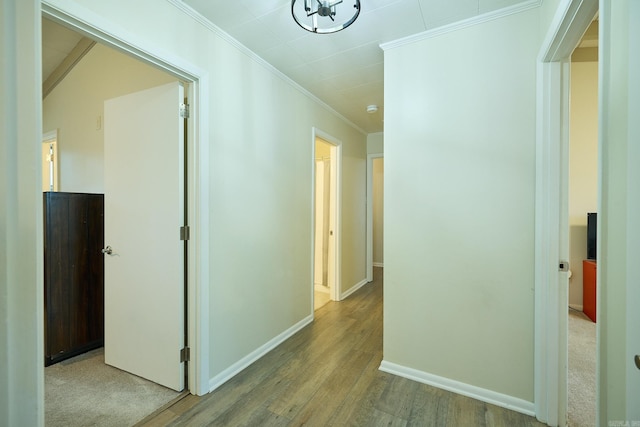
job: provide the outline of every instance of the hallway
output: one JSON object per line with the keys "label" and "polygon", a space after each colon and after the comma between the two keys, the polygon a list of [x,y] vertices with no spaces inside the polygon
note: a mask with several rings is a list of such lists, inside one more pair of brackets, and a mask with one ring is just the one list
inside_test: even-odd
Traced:
{"label": "hallway", "polygon": [[406,426],[542,426],[534,418],[383,372],[378,370],[382,357],[383,276],[381,268],[375,268],[373,281],[342,302],[330,302],[316,312],[315,321],[206,397],[189,396],[139,425],[148,426],[167,425],[182,426],[300,426]]}

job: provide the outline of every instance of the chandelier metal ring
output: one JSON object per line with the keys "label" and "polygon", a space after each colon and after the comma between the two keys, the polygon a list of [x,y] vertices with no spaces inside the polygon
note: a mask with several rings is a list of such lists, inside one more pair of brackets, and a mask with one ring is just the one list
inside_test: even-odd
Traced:
{"label": "chandelier metal ring", "polygon": [[[348,27],[356,20],[360,13],[360,0],[352,0],[348,1],[340,0],[292,0],[291,5],[291,12],[294,19],[299,26],[307,31],[319,34],[328,34],[340,31]],[[352,3],[352,8],[348,6]]]}

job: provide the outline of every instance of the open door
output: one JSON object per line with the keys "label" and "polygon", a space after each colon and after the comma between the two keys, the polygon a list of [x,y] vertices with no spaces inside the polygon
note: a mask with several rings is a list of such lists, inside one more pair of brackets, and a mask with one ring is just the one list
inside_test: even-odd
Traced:
{"label": "open door", "polygon": [[180,237],[180,228],[184,223],[184,119],[179,115],[180,105],[184,100],[182,84],[176,82],[108,100],[104,104],[105,190],[105,345],[105,363],[178,391],[184,389],[184,365],[181,361],[181,351],[185,344],[184,287],[184,243]]}
{"label": "open door", "polygon": [[336,212],[336,187],[337,183],[336,176],[337,163],[335,146],[316,136],[315,141],[315,155],[316,153],[314,182],[315,192],[314,241],[314,289],[321,293],[327,293],[330,300],[339,300],[336,288],[336,223],[337,219]]}

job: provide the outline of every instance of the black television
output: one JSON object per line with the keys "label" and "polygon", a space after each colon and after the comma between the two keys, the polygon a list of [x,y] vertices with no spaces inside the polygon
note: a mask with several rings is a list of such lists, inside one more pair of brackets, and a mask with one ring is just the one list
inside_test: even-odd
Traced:
{"label": "black television", "polygon": [[587,213],[587,258],[591,260],[597,260],[597,213]]}

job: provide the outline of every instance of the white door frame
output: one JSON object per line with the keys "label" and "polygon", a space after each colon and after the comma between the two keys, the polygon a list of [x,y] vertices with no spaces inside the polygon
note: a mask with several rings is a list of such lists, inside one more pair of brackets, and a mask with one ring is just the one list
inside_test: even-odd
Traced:
{"label": "white door frame", "polygon": [[207,72],[177,56],[168,53],[157,46],[141,40],[118,25],[108,21],[78,4],[54,0],[42,0],[41,7],[43,16],[86,35],[97,41],[162,70],[174,76],[187,84],[186,90],[191,109],[188,123],[187,158],[188,169],[187,178],[188,194],[188,220],[191,230],[188,246],[189,258],[187,268],[188,279],[187,283],[188,301],[187,319],[188,329],[188,340],[191,358],[188,370],[189,391],[193,394],[202,395],[209,392],[209,261],[209,211],[208,207],[209,193],[209,155],[208,140],[200,136],[209,135],[208,120],[200,120],[199,117],[209,117],[208,92],[209,94],[209,76]]}
{"label": "white door frame", "polygon": [[568,198],[568,182],[569,66],[570,56],[598,10],[598,0],[561,0],[538,57],[536,170],[535,269],[535,366],[534,393],[536,418],[550,425],[565,425],[567,417],[567,361],[568,357],[567,338],[568,295],[567,273],[558,271],[559,260],[568,259],[568,225],[566,221],[566,209]]}
{"label": "white door frame", "polygon": [[384,153],[369,153],[367,156],[367,213],[367,226],[366,249],[366,278],[367,282],[373,281],[373,160],[379,158],[384,158]]}
{"label": "white door frame", "polygon": [[[330,298],[335,301],[341,301],[341,237],[342,233],[341,222],[341,217],[342,203],[341,199],[342,177],[342,142],[331,135],[313,126],[312,131],[312,154],[311,158],[312,184],[312,194],[315,194],[316,181],[315,177],[316,173],[315,168],[315,153],[316,139],[321,139],[332,146],[331,155],[330,185],[335,191],[331,197],[336,203],[331,203],[330,214],[334,218],[333,225],[334,238],[330,240],[329,254],[333,252],[334,256],[333,271],[329,270]],[[312,197],[311,209],[312,217],[312,229],[311,276],[312,311],[313,311],[314,285],[315,243],[315,198]],[[331,267],[331,260],[329,264]]]}
{"label": "white door frame", "polygon": [[[50,188],[42,191],[58,191],[59,186],[58,171],[59,166],[58,159],[58,151],[57,147],[58,137],[58,130],[56,129],[51,131],[50,131],[43,134],[42,141],[43,145],[48,143],[52,149],[50,153],[51,157],[51,160],[49,160],[49,170],[47,176]],[[43,177],[44,175],[44,167],[43,169]]]}

